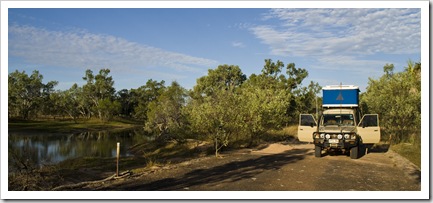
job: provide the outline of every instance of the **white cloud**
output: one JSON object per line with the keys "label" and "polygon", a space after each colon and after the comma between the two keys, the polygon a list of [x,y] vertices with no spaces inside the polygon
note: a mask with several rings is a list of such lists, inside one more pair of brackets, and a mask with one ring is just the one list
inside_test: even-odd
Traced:
{"label": "white cloud", "polygon": [[24,58],[27,62],[59,67],[104,68],[127,70],[132,70],[138,68],[142,68],[159,67],[168,68],[168,70],[161,70],[161,72],[166,72],[170,70],[192,72],[200,72],[218,63],[213,60],[172,52],[149,46],[129,41],[125,39],[108,35],[93,34],[84,31],[66,32],[54,31],[28,26],[11,25],[9,28],[9,55]]}
{"label": "white cloud", "polygon": [[380,60],[381,56],[386,55],[404,56],[404,54],[420,54],[421,37],[420,9],[273,9],[262,17],[263,23],[249,28],[252,33],[264,44],[268,46],[272,55],[293,58],[300,57],[314,62],[306,68],[313,70],[325,70],[343,75],[357,75],[361,78],[380,76],[383,72],[382,67],[387,63],[395,63],[394,61]]}
{"label": "white cloud", "polygon": [[276,19],[279,23],[276,25],[262,25],[254,26],[250,28],[254,35],[270,48],[271,54],[283,56],[307,56],[316,55],[320,56],[337,55],[350,55],[348,54],[363,56],[379,53],[392,54],[405,54],[420,53],[420,30],[421,26],[420,21],[420,9],[273,9],[263,18],[266,22],[271,19]]}
{"label": "white cloud", "polygon": [[336,70],[338,71],[342,70],[349,71],[353,73],[358,73],[366,75],[379,75],[383,73],[383,69],[381,69],[384,65],[392,62],[384,60],[375,60],[357,59],[356,57],[350,56],[338,55],[340,56],[332,56],[318,57],[318,62],[316,65],[312,65],[312,69]]}
{"label": "white cloud", "polygon": [[234,41],[236,42],[232,42],[232,46],[234,47],[241,48],[245,47],[245,46],[242,42]]}

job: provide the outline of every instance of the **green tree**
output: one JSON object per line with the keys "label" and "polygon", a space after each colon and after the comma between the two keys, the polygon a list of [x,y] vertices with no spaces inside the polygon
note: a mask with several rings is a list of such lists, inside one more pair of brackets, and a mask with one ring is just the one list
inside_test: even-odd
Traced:
{"label": "green tree", "polygon": [[121,106],[120,102],[116,101],[113,101],[107,98],[100,100],[97,108],[98,112],[101,112],[101,120],[106,121],[108,121],[112,119],[115,115],[119,114],[120,110],[121,110]]}
{"label": "green tree", "polygon": [[[101,69],[97,75],[95,76],[92,71],[89,69],[87,69],[85,75],[82,79],[86,81],[86,83],[83,87],[83,92],[85,97],[90,103],[86,104],[91,106],[91,112],[97,115],[100,119],[104,120],[104,115],[110,114],[107,112],[103,112],[110,110],[105,106],[109,103],[106,102],[109,101],[113,104],[112,102],[114,98],[115,90],[113,86],[114,84],[113,77],[109,76],[110,70],[108,69]],[[104,100],[104,106],[100,108],[100,102]]]}
{"label": "green tree", "polygon": [[57,81],[51,81],[46,84],[43,85],[43,88],[41,97],[42,100],[40,104],[41,106],[41,112],[45,115],[51,115],[55,119],[56,116],[61,114],[62,112],[59,105],[59,99],[58,92],[55,91],[54,88],[58,83]]}
{"label": "green tree", "polygon": [[248,80],[243,87],[239,103],[239,113],[242,117],[242,128],[238,128],[243,131],[249,136],[250,134],[249,145],[254,145],[260,136],[270,129],[280,128],[286,116],[285,114],[289,101],[288,93],[283,89],[276,89],[259,87],[249,84]]}
{"label": "green tree", "polygon": [[250,84],[253,84],[259,87],[267,89],[283,89],[289,91],[286,86],[287,79],[286,78],[284,74],[282,74],[282,71],[284,67],[284,63],[278,60],[275,64],[271,59],[265,59],[265,65],[263,66],[262,73],[258,75],[253,74],[249,78]]}
{"label": "green tree", "polygon": [[300,112],[305,111],[307,103],[311,101],[307,100],[311,97],[310,88],[301,87],[302,82],[308,75],[308,70],[301,68],[296,68],[294,63],[290,63],[286,66],[286,70],[284,75],[283,68],[285,67],[284,63],[280,61],[274,62],[270,59],[265,59],[265,64],[261,72],[263,72],[258,75],[252,74],[249,78],[247,83],[251,86],[254,86],[255,88],[264,89],[276,92],[281,91],[285,91],[285,95],[288,100],[289,98],[289,103],[286,103],[286,109],[285,118],[281,124],[293,123],[297,121]]}
{"label": "green tree", "polygon": [[44,101],[42,105],[42,108],[45,115],[50,115],[54,118],[52,119],[56,119],[57,116],[64,116],[64,113],[63,108],[61,104],[62,100],[61,95],[62,95],[62,91],[58,90],[58,91],[51,92],[50,94],[45,96],[44,99]]}
{"label": "green tree", "polygon": [[65,113],[71,117],[74,121],[76,124],[77,122],[77,118],[81,115],[86,116],[87,114],[87,110],[85,105],[83,105],[82,96],[81,98],[82,92],[82,88],[79,88],[77,84],[74,84],[70,89],[60,92],[59,97],[59,104]]}
{"label": "green tree", "polygon": [[165,90],[165,81],[163,80],[159,82],[151,79],[149,79],[146,83],[146,84],[142,86],[137,89],[132,89],[131,92],[131,103],[135,106],[133,107],[134,109],[133,114],[135,118],[145,121],[147,120],[147,116],[148,108],[149,103],[157,99]]}
{"label": "green tree", "polygon": [[385,71],[385,76],[388,77],[392,77],[394,73],[393,74],[394,69],[394,65],[392,64],[387,64],[383,67],[384,73]]}
{"label": "green tree", "polygon": [[203,101],[197,100],[193,100],[190,104],[190,120],[193,131],[204,136],[214,143],[215,156],[218,156],[220,150],[224,147],[228,146],[233,135],[239,131],[242,122],[240,112],[239,98],[235,94],[225,90],[217,90],[219,91],[214,91],[212,96],[203,98]]}
{"label": "green tree", "polygon": [[42,84],[43,76],[35,69],[30,76],[25,73],[25,71],[20,72],[17,70],[9,74],[8,79],[8,104],[9,116],[19,116],[25,119],[29,119],[30,116],[35,115],[40,111],[41,104],[45,97],[47,97],[57,83],[56,81],[51,81],[46,84]]}
{"label": "green tree", "polygon": [[180,141],[187,135],[188,129],[188,123],[187,118],[185,114],[184,109],[186,102],[187,93],[185,89],[180,86],[177,82],[173,82],[170,86],[165,89],[157,99],[150,102],[148,106],[148,110],[147,115],[148,120],[145,123],[145,129],[153,133],[157,133],[159,137],[170,138],[176,139]]}
{"label": "green tree", "polygon": [[382,130],[389,140],[395,143],[418,140],[420,139],[421,115],[421,64],[409,61],[403,72],[393,73],[393,65],[386,64],[384,67],[384,75],[380,78],[376,80],[370,78],[366,92],[361,95],[361,105],[366,113],[379,113]]}
{"label": "green tree", "polygon": [[193,131],[204,136],[214,143],[215,155],[217,156],[222,147],[227,146],[232,138],[232,137],[239,129],[241,121],[239,98],[237,92],[242,84],[246,79],[246,77],[238,66],[228,65],[219,65],[215,70],[209,69],[207,75],[197,79],[197,83],[190,94],[192,99],[189,103],[188,110],[189,108],[188,114],[190,119],[191,127]]}
{"label": "green tree", "polygon": [[287,87],[291,90],[298,88],[298,87],[307,76],[308,78],[308,72],[306,69],[300,68],[296,68],[294,63],[291,63],[287,65],[287,70],[286,72],[288,76],[287,85]]}
{"label": "green tree", "polygon": [[70,108],[74,108],[74,106],[79,111],[80,115],[86,118],[90,118],[92,114],[92,103],[88,98],[88,96],[84,91],[83,87],[80,87],[76,84],[74,84],[68,91],[69,96],[73,97],[72,98],[72,100]]}
{"label": "green tree", "polygon": [[135,92],[131,90],[132,91],[130,91],[126,89],[122,89],[116,93],[116,101],[118,101],[120,103],[121,107],[120,111],[120,115],[128,117],[132,117],[133,111],[135,107],[137,104],[136,100],[134,100]]}
{"label": "green tree", "polygon": [[270,77],[274,79],[277,79],[279,75],[282,71],[283,66],[284,68],[284,63],[278,60],[277,63],[272,62],[272,60],[270,59],[265,59],[265,64],[262,70],[262,74]]}
{"label": "green tree", "polygon": [[220,90],[224,90],[234,92],[236,88],[238,88],[246,79],[246,75],[244,75],[239,67],[234,65],[221,65],[214,69],[208,69],[208,75],[197,79],[197,83],[194,87],[193,93],[195,93],[195,98],[202,96],[211,96],[216,92]]}
{"label": "green tree", "polygon": [[[287,110],[287,117],[289,123],[297,123],[299,118],[299,114],[306,113],[318,113],[319,108],[321,105],[322,99],[316,96],[320,93],[321,87],[318,83],[311,81],[307,87],[300,87],[292,91],[292,95],[290,98],[290,104]],[[318,118],[318,115],[315,116]]]}

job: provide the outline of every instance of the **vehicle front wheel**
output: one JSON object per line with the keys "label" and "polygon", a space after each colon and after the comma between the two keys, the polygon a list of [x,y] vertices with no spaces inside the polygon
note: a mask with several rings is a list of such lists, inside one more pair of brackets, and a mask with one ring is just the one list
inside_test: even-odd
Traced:
{"label": "vehicle front wheel", "polygon": [[315,157],[321,157],[322,153],[321,155],[322,148],[319,146],[315,146]]}
{"label": "vehicle front wheel", "polygon": [[358,151],[358,146],[351,148],[350,151],[350,155],[351,159],[357,159],[358,157],[358,153],[359,149]]}

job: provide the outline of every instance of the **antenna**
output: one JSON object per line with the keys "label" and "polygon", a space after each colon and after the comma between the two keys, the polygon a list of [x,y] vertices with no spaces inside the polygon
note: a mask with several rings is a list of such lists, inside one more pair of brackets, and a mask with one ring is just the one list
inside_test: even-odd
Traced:
{"label": "antenna", "polygon": [[342,95],[342,82],[340,82],[340,92],[338,98],[337,96],[337,100],[341,101],[340,102],[340,112],[341,114],[342,103],[344,99]]}
{"label": "antenna", "polygon": [[337,96],[337,100],[341,101],[340,102],[340,121],[339,123],[340,133],[342,133],[342,127],[341,129],[342,119],[342,104],[344,99],[342,95],[342,82],[340,82],[340,92],[338,98]]}

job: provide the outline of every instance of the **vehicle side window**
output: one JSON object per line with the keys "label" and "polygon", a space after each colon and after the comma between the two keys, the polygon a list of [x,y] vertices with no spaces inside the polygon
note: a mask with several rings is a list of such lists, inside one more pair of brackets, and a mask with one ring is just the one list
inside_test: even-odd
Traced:
{"label": "vehicle side window", "polygon": [[378,126],[378,120],[377,115],[365,115],[362,121],[361,125],[364,127],[369,127]]}
{"label": "vehicle side window", "polygon": [[301,115],[301,120],[300,125],[303,126],[312,126],[310,125],[316,126],[316,123],[312,115]]}

